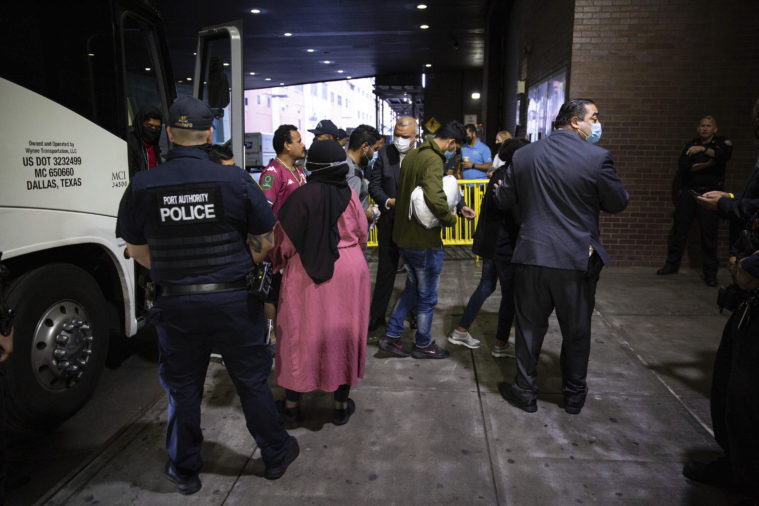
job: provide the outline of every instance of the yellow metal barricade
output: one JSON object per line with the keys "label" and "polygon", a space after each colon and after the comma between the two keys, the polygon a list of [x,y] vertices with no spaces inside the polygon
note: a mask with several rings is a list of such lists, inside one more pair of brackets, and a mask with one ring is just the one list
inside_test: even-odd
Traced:
{"label": "yellow metal barricade", "polygon": [[[471,221],[467,220],[463,217],[459,217],[456,224],[451,227],[445,227],[441,231],[443,245],[471,245],[473,241],[473,237],[480,214],[481,204],[484,197],[488,180],[486,179],[478,179],[476,180],[458,180],[459,189],[463,196],[465,205],[471,208],[477,213],[477,217]],[[370,232],[367,247],[375,247],[378,245],[377,240],[377,231],[375,226]]]}

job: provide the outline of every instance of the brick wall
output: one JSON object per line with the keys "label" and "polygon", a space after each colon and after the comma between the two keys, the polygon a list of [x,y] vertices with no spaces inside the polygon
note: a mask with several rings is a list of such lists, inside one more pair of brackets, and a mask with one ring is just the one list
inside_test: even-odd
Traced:
{"label": "brick wall", "polygon": [[[602,237],[617,265],[662,265],[666,254],[667,235],[672,223],[671,186],[680,150],[684,142],[696,136],[695,127],[701,115],[712,114],[717,120],[720,134],[728,136],[734,142],[734,155],[728,166],[726,186],[730,192],[741,188],[756,159],[755,142],[749,130],[750,110],[759,93],[759,1],[659,0],[575,0],[569,93],[571,97],[590,97],[597,101],[603,126],[602,146],[611,151],[619,174],[632,197],[629,206],[623,214],[602,217],[601,229]],[[695,226],[689,237],[689,253],[682,263],[700,267],[697,230]],[[724,261],[727,250],[727,223],[723,222],[720,233],[720,259]]]}
{"label": "brick wall", "polygon": [[521,20],[520,26],[521,58],[519,73],[522,79],[526,80],[527,88],[570,64],[572,40],[573,0],[551,1],[521,1],[516,11]]}

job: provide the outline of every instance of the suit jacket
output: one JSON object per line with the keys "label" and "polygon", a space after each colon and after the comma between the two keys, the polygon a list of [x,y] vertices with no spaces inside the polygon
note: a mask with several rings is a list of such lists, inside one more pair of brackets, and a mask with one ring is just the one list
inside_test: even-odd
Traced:
{"label": "suit jacket", "polygon": [[370,177],[369,188],[369,192],[374,202],[378,204],[382,213],[392,222],[393,209],[388,210],[384,207],[387,199],[397,197],[397,189],[400,171],[400,154],[395,146],[392,144],[381,149],[375,162]]}
{"label": "suit jacket", "polygon": [[588,270],[589,246],[593,247],[606,266],[612,261],[600,241],[599,232],[599,211],[618,213],[625,209],[630,198],[616,172],[610,153],[606,150],[582,140],[574,131],[562,129],[553,132],[548,137],[515,151],[512,164],[496,194],[496,205],[504,210],[519,203],[521,225],[512,261],[514,263],[584,271]]}

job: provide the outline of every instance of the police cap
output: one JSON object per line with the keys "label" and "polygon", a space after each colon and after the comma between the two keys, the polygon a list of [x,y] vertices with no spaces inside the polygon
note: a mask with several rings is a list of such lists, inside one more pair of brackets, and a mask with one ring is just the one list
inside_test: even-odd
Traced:
{"label": "police cap", "polygon": [[339,134],[339,131],[335,124],[329,119],[325,119],[318,122],[314,129],[307,130],[315,135],[330,134],[338,138]]}
{"label": "police cap", "polygon": [[169,125],[173,128],[179,128],[197,130],[206,130],[212,127],[213,116],[207,105],[203,102],[193,97],[186,96],[177,99],[172,105],[169,110]]}

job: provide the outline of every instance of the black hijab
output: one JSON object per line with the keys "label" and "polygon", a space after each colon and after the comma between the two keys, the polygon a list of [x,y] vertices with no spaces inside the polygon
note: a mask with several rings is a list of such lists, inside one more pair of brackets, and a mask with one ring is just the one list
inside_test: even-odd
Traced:
{"label": "black hijab", "polygon": [[334,273],[334,263],[339,257],[338,245],[339,237],[337,221],[347,207],[351,197],[351,190],[346,181],[348,170],[345,150],[334,140],[314,141],[309,149],[305,168],[310,172],[307,184],[293,191],[278,212],[278,219],[285,232],[291,240],[309,277],[317,284],[328,281]]}

